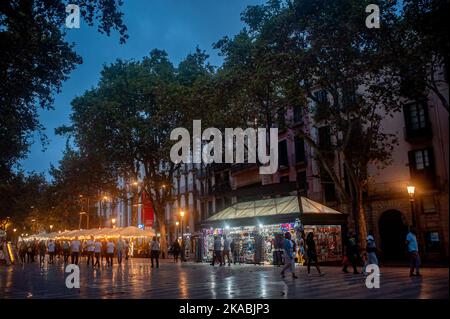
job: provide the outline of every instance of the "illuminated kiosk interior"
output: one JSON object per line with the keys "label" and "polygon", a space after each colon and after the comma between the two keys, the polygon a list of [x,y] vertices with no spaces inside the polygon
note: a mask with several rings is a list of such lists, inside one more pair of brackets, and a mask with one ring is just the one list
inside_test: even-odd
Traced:
{"label": "illuminated kiosk interior", "polygon": [[215,234],[221,236],[225,234],[231,239],[239,240],[240,246],[240,258],[242,263],[255,263],[255,249],[257,253],[257,262],[273,263],[274,237],[289,231],[299,247],[298,221],[301,221],[306,236],[310,231],[314,232],[319,262],[334,262],[342,260],[342,233],[346,231],[347,219],[348,215],[323,205],[305,197],[301,197],[302,208],[300,211],[299,200],[297,196],[282,197],[237,203],[217,213],[206,220],[202,225],[202,235],[199,244],[201,251],[196,253],[201,255],[203,261],[211,261],[213,254],[213,243]]}

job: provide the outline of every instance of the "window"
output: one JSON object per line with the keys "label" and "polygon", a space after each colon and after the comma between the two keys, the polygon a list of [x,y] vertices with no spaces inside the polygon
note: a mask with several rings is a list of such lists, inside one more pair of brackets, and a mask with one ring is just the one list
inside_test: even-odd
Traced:
{"label": "window", "polygon": [[434,199],[433,197],[423,197],[421,201],[422,207],[422,212],[426,214],[432,214],[437,212],[435,204]]}
{"label": "window", "polygon": [[281,141],[280,140],[278,147],[279,145],[279,166],[282,167],[287,167],[289,166],[288,157],[287,141],[285,140]]}
{"label": "window", "polygon": [[306,171],[302,171],[297,173],[297,182],[299,190],[302,195],[306,196],[308,188]]}
{"label": "window", "polygon": [[414,182],[427,184],[425,185],[429,186],[434,186],[436,181],[435,170],[434,158],[433,154],[433,150],[430,146],[430,148],[415,150],[408,152],[409,164],[411,178]]}
{"label": "window", "polygon": [[314,93],[315,98],[317,99],[319,103],[326,103],[328,99],[327,96],[327,92],[324,90],[319,90]]}
{"label": "window", "polygon": [[293,111],[293,117],[294,123],[297,123],[302,122],[302,107],[300,106],[294,106]]}
{"label": "window", "polygon": [[405,106],[405,118],[406,126],[410,129],[415,130],[422,129],[427,127],[427,120],[426,107],[421,103],[412,103]]}
{"label": "window", "polygon": [[414,151],[414,160],[415,170],[423,170],[428,167],[430,166],[429,153],[427,149],[424,150]]}
{"label": "window", "polygon": [[306,161],[305,158],[305,153],[304,140],[303,138],[295,137],[294,142],[295,140],[295,162],[298,163],[303,163]]}
{"label": "window", "polygon": [[330,127],[328,126],[323,126],[325,127],[321,127],[318,129],[319,141],[319,146],[323,148],[326,148],[331,146],[331,138]]}
{"label": "window", "polygon": [[286,128],[286,124],[285,113],[284,109],[279,109],[277,113],[278,124],[278,128],[281,130],[282,130]]}
{"label": "window", "polygon": [[424,233],[425,245],[425,251],[428,253],[439,253],[440,251],[441,245],[439,233],[438,231],[429,231]]}

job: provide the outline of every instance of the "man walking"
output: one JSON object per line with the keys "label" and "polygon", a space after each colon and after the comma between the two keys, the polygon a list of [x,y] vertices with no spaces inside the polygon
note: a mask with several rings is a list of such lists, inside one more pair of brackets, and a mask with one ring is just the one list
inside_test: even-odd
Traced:
{"label": "man walking", "polygon": [[78,265],[78,261],[81,244],[81,243],[78,239],[78,237],[76,237],[71,243],[71,258],[72,264],[74,264]]}
{"label": "man walking", "polygon": [[211,265],[214,266],[215,264],[216,259],[219,259],[220,265],[221,267],[222,265],[222,244],[221,239],[219,236],[215,236],[214,238],[213,249],[213,259]]}
{"label": "man walking", "polygon": [[160,244],[155,236],[153,239],[150,244],[151,256],[151,268],[154,268],[154,260],[156,260],[156,268],[159,268],[159,260],[160,248]]}
{"label": "man walking", "polygon": [[106,254],[107,266],[113,266],[113,262],[115,245],[112,239],[109,239],[106,245]]}
{"label": "man walking", "polygon": [[86,244],[87,248],[87,266],[89,266],[90,262],[91,260],[91,262],[94,267],[94,253],[95,247],[94,242],[94,238],[92,235],[89,240],[88,240]]}
{"label": "man walking", "polygon": [[[358,269],[357,271],[358,253],[358,248],[357,241],[355,236],[352,232],[348,237],[347,243],[346,246],[346,256],[348,259],[353,268],[353,274],[359,274]],[[348,273],[348,263],[346,262],[343,267],[343,272]]]}
{"label": "man walking", "polygon": [[55,242],[52,240],[50,240],[48,244],[49,263],[53,265],[55,253]]}
{"label": "man walking", "polygon": [[232,265],[231,264],[230,257],[230,240],[226,237],[228,236],[224,235],[223,251],[222,255],[223,259],[223,264],[225,264],[225,257],[227,257],[228,262],[228,266]]}
{"label": "man walking", "polygon": [[94,248],[95,262],[94,267],[100,267],[100,257],[102,248],[102,244],[100,240],[98,239],[97,239],[94,244]]}
{"label": "man walking", "polygon": [[[408,233],[406,238],[406,242],[410,259],[410,276],[422,276],[419,269],[420,267],[420,258],[419,253],[415,227],[411,226]],[[416,272],[414,275],[414,270],[416,270]]]}
{"label": "man walking", "polygon": [[281,271],[281,275],[284,279],[285,275],[285,271],[289,269],[291,271],[293,279],[299,278],[295,275],[295,269],[294,248],[294,244],[292,240],[291,239],[291,234],[288,232],[285,233],[284,246],[285,265]]}
{"label": "man walking", "polygon": [[125,246],[121,236],[120,235],[117,245],[117,252],[118,264],[121,265],[122,260]]}

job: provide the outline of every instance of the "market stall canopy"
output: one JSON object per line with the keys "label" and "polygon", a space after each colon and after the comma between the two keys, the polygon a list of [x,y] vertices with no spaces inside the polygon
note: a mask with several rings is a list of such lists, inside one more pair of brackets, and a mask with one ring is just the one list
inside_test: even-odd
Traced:
{"label": "market stall canopy", "polygon": [[300,218],[304,224],[340,224],[345,223],[347,215],[310,199],[305,197],[301,197],[301,210],[299,204],[299,200],[297,196],[288,196],[282,197],[237,203],[223,210],[212,216],[205,221],[204,225],[215,225],[226,222],[231,225],[248,225],[255,224],[256,219],[259,223],[272,222],[286,222],[295,220],[295,218]]}
{"label": "market stall canopy", "polygon": [[39,240],[56,239],[72,239],[76,237],[82,239],[86,239],[92,236],[97,237],[120,237],[118,236],[127,237],[152,237],[157,235],[153,229],[149,229],[143,230],[133,226],[122,228],[102,228],[86,229],[66,231],[60,233],[56,232],[50,233],[42,233],[34,235],[29,236],[24,239],[35,239]]}

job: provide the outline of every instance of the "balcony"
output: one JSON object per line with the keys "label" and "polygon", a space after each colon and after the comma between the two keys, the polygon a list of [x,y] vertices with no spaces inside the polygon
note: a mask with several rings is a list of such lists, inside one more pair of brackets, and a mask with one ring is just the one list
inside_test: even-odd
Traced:
{"label": "balcony", "polygon": [[418,128],[414,129],[408,126],[404,127],[404,132],[405,140],[410,143],[418,143],[431,140],[433,136],[433,135],[430,122],[427,122],[425,127],[421,128]]}

